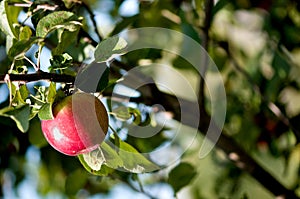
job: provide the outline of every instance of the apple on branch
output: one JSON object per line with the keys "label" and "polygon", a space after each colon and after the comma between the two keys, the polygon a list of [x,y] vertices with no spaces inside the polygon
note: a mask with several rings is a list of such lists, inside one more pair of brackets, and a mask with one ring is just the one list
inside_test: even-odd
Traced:
{"label": "apple on branch", "polygon": [[88,152],[89,152],[97,148],[102,141],[103,141],[108,130],[108,115],[104,106],[100,100],[91,94],[83,93],[75,93],[74,95],[68,96],[54,106],[53,113],[54,118],[50,120],[42,120],[41,122],[43,134],[50,145],[58,151],[67,155],[74,156]]}

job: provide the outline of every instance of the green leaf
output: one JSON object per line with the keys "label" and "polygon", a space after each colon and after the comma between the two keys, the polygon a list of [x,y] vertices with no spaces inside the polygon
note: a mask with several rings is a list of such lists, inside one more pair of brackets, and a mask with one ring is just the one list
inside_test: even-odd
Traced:
{"label": "green leaf", "polygon": [[28,97],[30,93],[25,83],[24,85],[20,86],[19,90],[21,98],[25,101],[27,97]]}
{"label": "green leaf", "polygon": [[120,141],[120,146],[119,153],[120,157],[123,161],[123,168],[127,171],[134,173],[140,173],[151,172],[159,169],[159,167],[146,158],[143,154],[139,153],[134,147],[127,143],[123,141]]}
{"label": "green leaf", "polygon": [[118,119],[122,121],[124,121],[129,120],[132,116],[129,111],[129,109],[125,106],[121,106],[119,107],[118,107],[114,109],[113,108],[112,114]]}
{"label": "green leaf", "polygon": [[48,143],[44,136],[42,132],[41,125],[41,124],[40,120],[36,117],[30,121],[30,126],[28,131],[28,135],[29,141],[31,144],[39,148],[41,148],[47,145]]}
{"label": "green leaf", "polygon": [[96,150],[80,155],[79,154],[79,158],[84,167],[90,172],[97,175],[104,175],[108,172],[107,168],[116,169],[120,169],[134,173],[141,173],[153,171],[160,168],[154,164],[141,154],[133,147],[127,143],[123,141],[119,140],[120,144],[120,148],[117,148],[118,152],[111,146],[104,141]]}
{"label": "green leaf", "polygon": [[74,195],[81,189],[82,189],[88,180],[86,173],[82,169],[78,169],[76,170],[70,174],[68,176],[65,183],[65,190],[68,195]]}
{"label": "green leaf", "polygon": [[97,149],[92,151],[88,153],[83,154],[83,158],[86,163],[87,163],[90,168],[96,171],[102,170],[101,169],[102,165],[106,162],[106,160],[103,153],[102,149],[99,146]]}
{"label": "green leaf", "polygon": [[95,50],[94,56],[96,62],[105,62],[110,60],[119,55],[125,54],[127,49],[127,43],[123,38],[116,36],[112,36],[114,37],[110,37],[100,42],[97,46]]}
{"label": "green leaf", "polygon": [[168,179],[168,183],[173,187],[175,193],[176,193],[182,188],[185,186],[189,185],[189,184],[195,176],[197,173],[194,167],[188,163],[181,163],[178,165],[170,171]]}
{"label": "green leaf", "polygon": [[136,125],[140,124],[141,120],[141,114],[139,110],[131,107],[120,106],[120,107],[115,108],[112,112],[113,115],[118,119],[122,121],[125,121],[131,119],[133,115],[134,120],[133,120]]}
{"label": "green leaf", "polygon": [[25,101],[26,99],[29,95],[29,90],[28,90],[26,85],[22,85],[18,90],[17,88],[13,83],[12,85],[12,91],[11,93],[13,97],[12,102],[13,105],[16,106],[23,105],[27,103]]}
{"label": "green leaf", "polygon": [[28,104],[24,104],[26,105],[20,105],[22,106],[3,108],[5,109],[0,110],[0,115],[6,117],[8,117],[15,121],[16,124],[19,130],[24,133],[27,132],[28,128],[29,128],[29,124],[30,108]]}
{"label": "green leaf", "polygon": [[64,29],[59,31],[58,38],[58,45],[52,50],[52,54],[55,55],[59,55],[63,53],[69,46],[77,40],[77,36],[79,32],[79,26],[77,26],[77,29],[73,31],[67,31]]}
{"label": "green leaf", "polygon": [[51,82],[48,88],[47,102],[49,103],[53,103],[55,101],[56,95],[56,83],[52,82]]}
{"label": "green leaf", "polygon": [[85,92],[99,92],[106,88],[108,84],[109,74],[109,70],[105,63],[98,63],[94,62],[82,68],[78,73],[76,77],[76,79],[75,86],[81,90]]}
{"label": "green leaf", "polygon": [[105,142],[103,142],[100,147],[99,147],[95,150],[88,153],[82,155],[84,160],[89,166],[92,169],[96,171],[100,171],[103,165],[105,165],[111,168],[116,169],[119,167],[120,167],[124,164],[123,163],[116,151],[112,148]]}
{"label": "green leaf", "polygon": [[111,35],[115,35],[121,32],[125,29],[130,25],[136,21],[138,19],[139,15],[138,14],[130,17],[123,17],[121,21],[120,22],[116,24],[114,30],[109,34]]}
{"label": "green leaf", "polygon": [[184,21],[181,25],[182,32],[181,30],[181,32],[185,35],[189,36],[190,37],[194,40],[198,42],[200,45],[201,43],[201,38],[200,38],[198,33],[197,30],[195,30],[194,26],[187,22],[186,23],[186,19],[181,19]]}
{"label": "green leaf", "polygon": [[42,120],[49,120],[54,118],[52,111],[52,104],[54,103],[45,103],[40,109],[38,113],[38,117]]}
{"label": "green leaf", "polygon": [[[145,128],[142,136],[145,135],[153,134],[153,132],[158,132],[153,136],[146,138],[148,139],[143,139],[137,138],[140,136],[129,136],[126,141],[130,144],[137,148],[141,151],[145,153],[148,153],[154,150],[165,142],[169,140],[165,135],[164,131],[169,130],[163,126],[157,125],[150,128]],[[130,125],[128,129],[129,132],[136,132],[136,126],[132,125]]]}
{"label": "green leaf", "polygon": [[106,67],[103,73],[104,74],[102,74],[97,86],[96,92],[101,92],[107,87],[109,82],[109,78],[110,68],[108,67]]}
{"label": "green leaf", "polygon": [[6,40],[6,51],[7,55],[10,49],[17,40],[13,37],[9,35],[7,35]]}
{"label": "green leaf", "polygon": [[72,66],[73,58],[67,53],[63,53],[65,54],[57,55],[53,55],[51,59],[50,60],[51,67],[50,65],[49,70],[52,72],[54,72],[58,70],[62,70],[66,69],[71,66]]}
{"label": "green leaf", "polygon": [[10,58],[19,58],[23,57],[26,52],[31,48],[33,44],[38,43],[39,39],[35,37],[33,37],[27,40],[22,40],[18,41],[12,45],[12,46],[9,50],[8,54]]}
{"label": "green leaf", "polygon": [[78,20],[78,18],[74,13],[65,11],[58,11],[50,14],[42,18],[37,25],[36,32],[36,36],[44,38],[48,35],[47,34],[54,30],[62,28],[72,32],[78,30],[78,27],[82,25],[81,24]]}
{"label": "green leaf", "polygon": [[[18,24],[18,15],[22,8],[15,6],[8,6],[8,2],[9,1],[5,0],[1,2],[0,3],[0,28],[6,35],[11,37],[14,38],[18,38],[17,32],[16,31],[14,27],[14,24]],[[15,2],[19,2],[21,1],[17,1]]]}
{"label": "green leaf", "polygon": [[88,162],[90,163],[88,164],[85,159],[84,156],[86,154],[80,154],[82,155],[78,155],[78,157],[81,163],[85,169],[89,172],[94,175],[102,176],[106,176],[113,172],[114,171],[113,169],[108,167],[105,165],[101,165],[101,166],[100,170],[93,170],[94,166],[96,167],[94,168],[99,168],[97,167],[96,166],[97,165],[92,166],[93,167],[92,169],[90,165],[88,165],[92,163]]}
{"label": "green leaf", "polygon": [[219,0],[220,1],[217,1],[216,5],[213,7],[212,12],[212,16],[215,16],[217,12],[227,5],[227,4],[231,2],[228,0]]}
{"label": "green leaf", "polygon": [[103,153],[104,156],[106,161],[105,160],[105,165],[111,168],[116,169],[123,166],[123,162],[121,158],[120,158],[118,153],[117,153],[115,149],[113,149],[110,145],[105,142],[103,142],[100,147],[102,149]]}
{"label": "green leaf", "polygon": [[32,35],[32,32],[29,26],[24,26],[20,28],[19,39],[20,40],[29,40]]}

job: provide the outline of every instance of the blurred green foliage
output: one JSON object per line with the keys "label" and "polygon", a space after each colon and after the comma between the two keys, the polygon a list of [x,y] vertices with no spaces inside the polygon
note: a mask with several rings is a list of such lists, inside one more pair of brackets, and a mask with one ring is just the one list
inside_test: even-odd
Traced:
{"label": "blurred green foliage", "polygon": [[[237,0],[233,1],[219,0],[214,4],[209,30],[208,52],[222,74],[227,95],[227,113],[224,128],[230,137],[239,143],[242,148],[283,184],[296,192],[300,197],[300,125],[300,58],[300,4],[295,0]],[[142,192],[144,196],[161,198],[162,191],[155,189],[155,185],[163,184],[173,189],[167,197],[171,198],[177,194],[177,198],[273,198],[272,194],[247,173],[233,165],[222,151],[216,148],[205,159],[198,159],[198,152],[204,137],[198,136],[181,158],[181,163],[157,172],[146,174],[134,174],[132,157],[128,157],[127,168],[131,173],[115,170],[106,172],[107,176],[92,175],[84,169],[77,157],[70,157],[60,154],[48,145],[42,134],[38,114],[48,116],[56,96],[63,95],[71,86],[67,84],[61,84],[56,92],[56,85],[40,81],[28,84],[9,81],[0,85],[1,108],[0,113],[0,172],[1,182],[0,197],[16,194],[20,194],[18,187],[31,178],[32,188],[41,198],[54,196],[74,198],[86,198],[94,195],[111,197],[115,187],[122,185],[134,192]],[[199,43],[203,42],[203,29],[205,21],[204,0],[133,1],[138,5],[138,12],[130,14],[128,6],[128,16],[121,16],[120,10],[128,0],[117,0],[83,1],[79,0],[49,1],[1,1],[0,18],[0,74],[26,74],[33,71],[40,60],[49,60],[49,66],[40,66],[53,73],[76,76],[80,63],[92,57],[90,52],[95,50],[102,55],[101,62],[116,54],[123,54],[122,44],[115,52],[119,37],[110,37],[109,45],[112,49],[107,52],[95,47],[102,39],[119,33],[126,29],[145,27],[161,27],[179,31],[189,36]],[[172,135],[172,127],[161,127],[154,114],[142,103],[135,103],[127,109],[113,109],[110,120],[116,131],[109,134],[120,134],[120,143],[126,148],[134,151],[145,152],[157,149],[169,143]],[[120,57],[120,61],[131,68],[144,61],[170,64],[180,73],[188,76],[191,84],[197,88],[198,75],[184,59],[159,50],[143,49],[128,53]],[[133,130],[128,125],[128,120],[140,124],[152,124],[159,132],[149,139],[138,139],[128,133]],[[116,81],[116,72],[106,69],[104,78],[98,86],[99,91],[110,90]],[[51,58],[43,54],[41,48],[51,50]],[[175,40],[170,46],[181,47]],[[213,72],[209,72],[207,77],[213,80]],[[182,150],[180,143],[176,143],[176,149]],[[191,129],[182,127],[187,135]],[[164,74],[156,73],[157,77],[164,78]],[[120,107],[124,107],[125,103],[120,102]],[[169,156],[177,152],[169,151]],[[12,94],[7,96],[7,89]],[[186,93],[182,89],[182,97]],[[107,98],[107,106],[111,103]]]}

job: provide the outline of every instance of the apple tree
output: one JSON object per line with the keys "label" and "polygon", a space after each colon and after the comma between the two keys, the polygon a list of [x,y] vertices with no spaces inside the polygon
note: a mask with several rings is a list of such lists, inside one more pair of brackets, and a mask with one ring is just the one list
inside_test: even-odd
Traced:
{"label": "apple tree", "polygon": [[300,112],[299,49],[300,7],[296,1],[269,0],[265,1],[247,0],[170,0],[166,1],[152,0],[100,0],[52,0],[48,1],[2,0],[0,6],[0,118],[1,137],[0,154],[1,198],[21,198],[27,194],[39,197],[78,198],[129,198],[137,195],[143,198],[300,198]]}

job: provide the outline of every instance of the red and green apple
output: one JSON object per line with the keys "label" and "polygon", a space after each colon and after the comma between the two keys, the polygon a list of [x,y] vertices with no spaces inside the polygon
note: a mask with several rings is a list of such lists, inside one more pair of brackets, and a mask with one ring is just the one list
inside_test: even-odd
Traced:
{"label": "red and green apple", "polygon": [[105,107],[101,101],[93,95],[85,93],[75,93],[75,94],[68,96],[54,106],[53,113],[54,118],[49,120],[42,120],[41,123],[43,134],[50,145],[58,151],[67,155],[74,156],[88,152],[89,152],[97,148],[102,141],[103,141],[108,130],[108,116]]}

